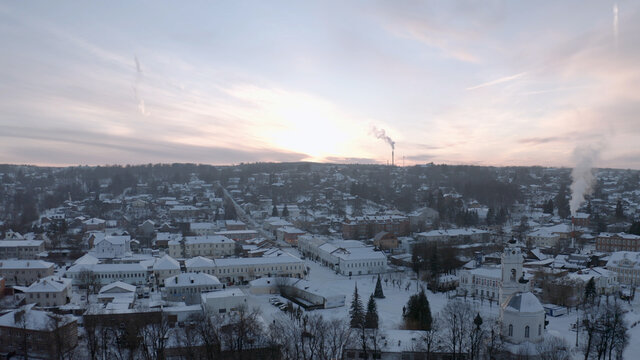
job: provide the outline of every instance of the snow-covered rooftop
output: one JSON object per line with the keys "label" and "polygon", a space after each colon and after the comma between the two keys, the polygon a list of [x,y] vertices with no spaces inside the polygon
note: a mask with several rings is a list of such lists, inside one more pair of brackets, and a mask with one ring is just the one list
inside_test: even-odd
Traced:
{"label": "snow-covered rooftop", "polygon": [[95,264],[99,263],[99,259],[87,253],[88,254],[86,254],[79,258],[74,261],[74,264]]}
{"label": "snow-covered rooftop", "polygon": [[[185,244],[200,244],[231,243],[234,241],[225,236],[219,235],[205,235],[201,236],[189,236],[185,237]],[[168,242],[171,245],[177,245],[181,242],[178,240],[172,240]]]}
{"label": "snow-covered rooftop", "polygon": [[[0,326],[25,328],[31,330],[47,330],[50,326],[52,322],[52,317],[54,314],[44,311],[36,310],[33,309],[34,304],[30,304],[18,309],[9,312],[0,317]],[[59,326],[67,324],[75,321],[73,317],[69,315],[64,315],[60,317]]]}
{"label": "snow-covered rooftop", "polygon": [[505,311],[513,311],[523,313],[531,313],[544,312],[544,309],[537,297],[533,293],[529,292],[522,292],[513,294],[508,300],[506,304]]}
{"label": "snow-covered rooftop", "polygon": [[153,266],[153,270],[155,271],[166,270],[180,270],[180,265],[177,260],[174,259],[168,255],[165,255],[161,258],[156,260]]}
{"label": "snow-covered rooftop", "polygon": [[53,263],[47,262],[40,260],[0,260],[0,269],[24,269],[28,268],[37,269],[46,269],[51,268],[55,265]]}
{"label": "snow-covered rooftop", "polygon": [[176,287],[193,286],[201,286],[216,285],[220,285],[220,281],[215,276],[203,273],[182,273],[165,279],[165,287],[168,288]]}
{"label": "snow-covered rooftop", "polygon": [[214,260],[216,266],[225,266],[248,265],[276,264],[285,263],[300,263],[303,261],[297,257],[283,252],[280,256],[265,257],[243,258],[223,258]]}
{"label": "snow-covered rooftop", "polygon": [[117,281],[110,284],[103,286],[99,291],[100,294],[111,292],[129,293],[137,291],[136,290],[136,286],[125,283],[121,281]]}
{"label": "snow-covered rooftop", "polygon": [[185,266],[187,269],[190,268],[211,267],[213,267],[215,264],[213,260],[200,256],[199,256],[185,260]]}
{"label": "snow-covered rooftop", "polygon": [[222,290],[204,293],[200,296],[205,303],[207,298],[217,298],[238,297],[242,297],[246,295],[239,289],[237,288],[233,288],[231,289]]}
{"label": "snow-covered rooftop", "polygon": [[44,242],[41,240],[1,240],[0,243],[0,248],[10,247],[31,246],[39,246]]}
{"label": "snow-covered rooftop", "polygon": [[56,276],[49,276],[38,280],[29,286],[24,292],[59,292],[64,291],[65,288],[69,288],[71,285],[71,279],[64,278]]}

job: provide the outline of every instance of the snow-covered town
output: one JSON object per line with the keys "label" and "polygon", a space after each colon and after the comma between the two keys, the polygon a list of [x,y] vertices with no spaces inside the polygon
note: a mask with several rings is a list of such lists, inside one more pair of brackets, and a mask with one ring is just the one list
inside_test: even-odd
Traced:
{"label": "snow-covered town", "polygon": [[167,165],[56,168],[0,165],[0,358],[110,359],[141,358],[158,359],[533,359],[633,358],[640,349],[640,297],[635,297],[640,277],[640,171],[593,170],[594,189],[579,193],[570,169],[533,167],[497,168],[425,164],[412,167],[299,163],[258,163],[233,166]]}

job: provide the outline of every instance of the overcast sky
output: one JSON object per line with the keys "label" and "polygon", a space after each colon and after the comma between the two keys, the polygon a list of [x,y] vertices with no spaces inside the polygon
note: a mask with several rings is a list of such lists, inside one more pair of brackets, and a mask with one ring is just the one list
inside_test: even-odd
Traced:
{"label": "overcast sky", "polygon": [[0,162],[56,165],[176,162],[224,164],[261,161],[314,161],[384,163],[391,160],[390,145],[374,135],[382,129],[396,144],[396,164],[434,163],[462,164],[572,166],[583,150],[599,154],[596,166],[640,169],[640,1],[580,1],[382,1],[226,1],[222,2],[144,1],[20,1],[0,3]]}

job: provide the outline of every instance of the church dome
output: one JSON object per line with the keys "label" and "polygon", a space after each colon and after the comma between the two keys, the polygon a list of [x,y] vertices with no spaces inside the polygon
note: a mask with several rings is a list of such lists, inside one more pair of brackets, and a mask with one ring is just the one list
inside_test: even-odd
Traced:
{"label": "church dome", "polygon": [[520,292],[514,294],[507,299],[503,305],[504,311],[516,312],[521,313],[544,313],[544,309],[540,302],[536,296],[530,292]]}

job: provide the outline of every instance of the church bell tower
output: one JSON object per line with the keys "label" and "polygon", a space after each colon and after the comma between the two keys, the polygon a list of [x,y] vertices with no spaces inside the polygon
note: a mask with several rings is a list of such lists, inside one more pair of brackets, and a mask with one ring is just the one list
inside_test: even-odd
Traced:
{"label": "church bell tower", "polygon": [[500,289],[500,304],[502,304],[513,294],[519,292],[528,291],[528,281],[524,279],[523,264],[523,258],[521,248],[517,245],[516,241],[512,239],[504,250],[501,258],[502,264],[502,283]]}

